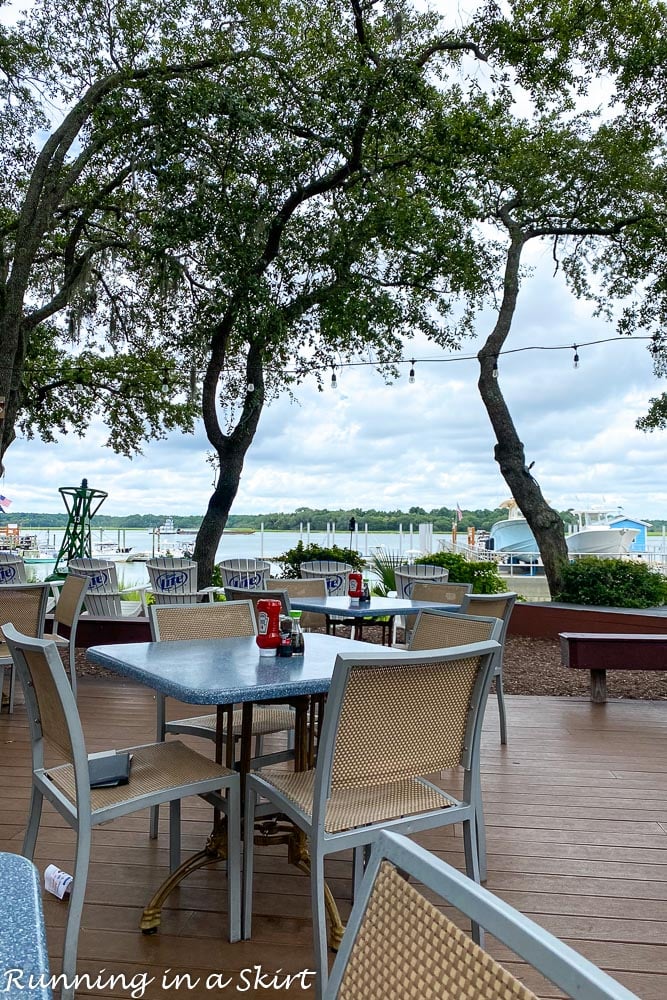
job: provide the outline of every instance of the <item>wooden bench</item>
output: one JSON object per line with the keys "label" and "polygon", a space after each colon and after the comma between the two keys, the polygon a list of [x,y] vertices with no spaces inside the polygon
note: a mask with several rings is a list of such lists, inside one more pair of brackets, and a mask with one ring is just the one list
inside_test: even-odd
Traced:
{"label": "wooden bench", "polygon": [[564,666],[577,669],[588,669],[590,673],[590,694],[592,702],[603,703],[607,701],[606,670],[634,670],[667,671],[667,634],[566,633],[559,633],[561,648],[561,661]]}

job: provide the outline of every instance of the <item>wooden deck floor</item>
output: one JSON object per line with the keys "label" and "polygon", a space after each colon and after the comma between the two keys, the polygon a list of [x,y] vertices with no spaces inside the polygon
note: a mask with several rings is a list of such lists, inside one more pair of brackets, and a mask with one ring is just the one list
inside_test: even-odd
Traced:
{"label": "wooden deck floor", "polygon": [[[616,701],[597,706],[584,699],[517,697],[508,699],[510,744],[499,747],[495,700],[492,696],[486,718],[483,766],[489,861],[488,887],[602,966],[645,1000],[667,998],[667,702]],[[157,843],[147,840],[147,815],[143,812],[96,829],[79,952],[79,972],[104,981],[109,974],[125,974],[126,983],[80,991],[79,996],[132,996],[155,997],[268,996],[308,996],[297,981],[290,989],[269,987],[273,973],[296,973],[312,966],[308,879],[287,864],[283,846],[258,850],[253,941],[228,945],[224,871],[198,871],[167,902],[159,934],[145,937],[137,930],[142,907],[167,872],[166,824]],[[81,679],[79,702],[90,751],[152,740],[154,732],[154,704],[151,692],[124,681],[90,677]],[[13,716],[0,715],[1,850],[20,852],[28,796],[29,748],[24,706],[18,704]],[[46,806],[35,860],[41,872],[49,862],[71,871],[75,837],[50,808]],[[67,905],[45,896],[45,916],[53,971],[58,971]],[[196,800],[184,808],[184,849],[200,849],[209,828],[210,811]],[[421,841],[457,866],[463,865],[460,828],[424,835]],[[329,862],[328,876],[345,918],[349,909],[351,864],[344,855]],[[142,973],[155,979],[144,991],[138,978]],[[254,986],[255,966],[268,978]],[[219,986],[216,974],[231,981],[223,991]],[[191,976],[176,986],[174,976]]]}

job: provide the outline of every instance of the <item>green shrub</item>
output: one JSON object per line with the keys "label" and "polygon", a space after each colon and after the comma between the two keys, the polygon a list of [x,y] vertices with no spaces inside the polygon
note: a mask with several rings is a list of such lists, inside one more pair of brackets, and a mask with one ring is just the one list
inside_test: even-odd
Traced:
{"label": "green shrub", "polygon": [[667,581],[661,573],[640,561],[621,559],[602,559],[588,555],[570,563],[564,573],[562,590],[554,599],[561,602],[610,607],[645,608],[661,605],[667,601]]}
{"label": "green shrub", "polygon": [[330,560],[348,563],[356,570],[362,571],[364,567],[364,559],[356,551],[336,546],[327,548],[316,544],[305,546],[300,540],[295,547],[282,554],[275,560],[281,568],[281,578],[294,579],[300,577],[300,563],[318,560]]}
{"label": "green shrub", "polygon": [[449,569],[449,581],[461,583],[472,583],[472,593],[485,594],[501,593],[508,590],[506,583],[500,576],[495,562],[489,561],[468,561],[461,555],[456,553],[440,552],[435,554],[419,558],[415,562],[439,566]]}

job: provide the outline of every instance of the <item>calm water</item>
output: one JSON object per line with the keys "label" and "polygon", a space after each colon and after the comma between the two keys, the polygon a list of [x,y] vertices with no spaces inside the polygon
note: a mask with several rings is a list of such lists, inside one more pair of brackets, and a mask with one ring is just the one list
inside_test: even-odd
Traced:
{"label": "calm water", "polygon": [[[332,543],[332,536],[323,531],[311,531],[308,539],[305,526],[303,532],[256,532],[250,535],[224,534],[216,554],[216,561],[226,558],[260,557],[272,561],[289,549],[295,547],[299,540],[323,545]],[[154,544],[158,540],[149,531],[124,529],[119,532],[115,529],[93,531],[93,547],[100,543],[115,543],[131,547],[132,552],[146,552],[150,555],[168,552],[170,545],[194,544],[194,535],[169,535],[160,537],[160,552]],[[419,548],[419,532],[416,524],[411,534],[408,526],[402,533],[365,533],[361,531],[352,537],[352,546],[365,556],[371,555],[375,547],[380,546],[391,552],[406,554]],[[122,562],[116,560],[119,578],[124,586],[148,583],[148,574],[144,562]],[[38,532],[40,545],[60,545],[64,532],[60,530],[47,532]],[[43,579],[53,570],[53,563],[29,564],[29,569],[37,580]],[[350,547],[350,532],[336,531],[334,541],[337,546]],[[444,534],[433,534],[432,550],[437,552],[439,540],[452,537]]]}

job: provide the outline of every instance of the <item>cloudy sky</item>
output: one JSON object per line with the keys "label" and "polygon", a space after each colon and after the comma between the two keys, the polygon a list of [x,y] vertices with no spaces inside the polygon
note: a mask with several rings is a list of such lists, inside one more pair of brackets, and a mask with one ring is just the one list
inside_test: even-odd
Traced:
{"label": "cloudy sky", "polygon": [[[452,363],[416,363],[416,383],[408,384],[408,363],[399,381],[387,387],[374,368],[345,369],[338,375],[339,390],[318,393],[313,382],[301,387],[298,406],[283,398],[266,409],[247,459],[234,513],[288,511],[297,507],[407,509],[411,506],[432,507],[495,508],[509,493],[493,459],[493,436],[476,388],[477,362],[458,360]],[[667,432],[641,433],[634,428],[635,419],[645,412],[649,398],[667,387],[654,378],[645,340],[579,348],[580,368],[573,369],[573,350],[524,352],[499,358],[501,385],[545,496],[559,509],[604,503],[639,517],[667,517],[667,484],[663,470]],[[77,486],[82,478],[110,494],[100,513],[117,514],[139,512],[178,515],[204,512],[211,489],[212,471],[206,460],[207,442],[201,427],[194,436],[176,435],[146,447],[144,454],[127,461],[104,447],[105,430],[100,425],[81,439],[73,434],[52,445],[19,440],[9,449],[1,492],[12,500],[12,511],[62,511],[58,486]],[[591,307],[575,300],[553,274],[549,250],[535,260],[536,272],[523,285],[514,331],[507,347],[572,345],[615,335],[612,327],[591,318]],[[414,357],[453,357],[430,346],[414,346]],[[479,335],[487,335],[493,317],[479,318]],[[461,354],[475,354],[475,341],[464,343]]]}

